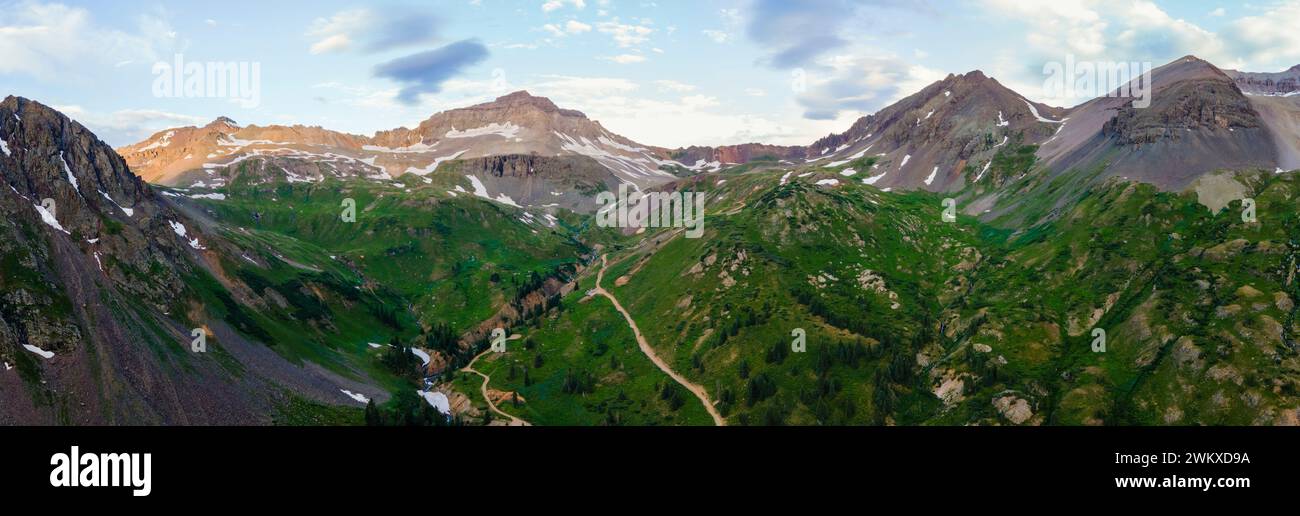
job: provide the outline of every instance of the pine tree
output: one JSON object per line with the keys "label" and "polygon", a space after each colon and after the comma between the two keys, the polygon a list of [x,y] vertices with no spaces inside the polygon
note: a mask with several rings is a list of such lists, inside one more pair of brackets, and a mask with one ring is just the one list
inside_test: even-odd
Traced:
{"label": "pine tree", "polygon": [[373,400],[369,400],[365,409],[365,421],[367,426],[383,426],[383,420],[381,415]]}

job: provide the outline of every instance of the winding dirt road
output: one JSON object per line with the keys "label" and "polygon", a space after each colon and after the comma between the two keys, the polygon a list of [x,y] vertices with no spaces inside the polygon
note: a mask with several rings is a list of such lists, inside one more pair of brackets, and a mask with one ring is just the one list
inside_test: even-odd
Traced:
{"label": "winding dirt road", "polygon": [[491,399],[488,394],[488,387],[491,377],[472,368],[478,359],[493,350],[489,348],[478,355],[465,367],[461,371],[475,374],[483,378],[483,382],[481,386],[481,392],[491,411],[509,420],[509,426],[531,426],[529,422],[504,412],[497,408]]}
{"label": "winding dirt road", "polygon": [[705,408],[713,419],[716,426],[726,426],[726,420],[720,414],[709,398],[707,392],[704,388],[689,381],[672,370],[666,362],[659,358],[642,334],[628,311],[626,311],[617,298],[601,287],[603,276],[608,265],[606,255],[601,255],[602,267],[598,274],[594,293],[605,297],[611,301],[618,312],[622,314],[635,336],[641,351],[662,371],[695,395],[703,404]]}

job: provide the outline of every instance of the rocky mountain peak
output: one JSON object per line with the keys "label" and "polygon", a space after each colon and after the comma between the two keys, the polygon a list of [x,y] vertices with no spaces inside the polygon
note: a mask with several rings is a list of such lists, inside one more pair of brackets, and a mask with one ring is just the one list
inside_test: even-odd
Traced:
{"label": "rocky mountain peak", "polygon": [[240,128],[239,124],[234,120],[225,116],[220,116],[205,126],[205,128],[218,128],[222,127],[234,129]]}
{"label": "rocky mountain peak", "polygon": [[14,167],[4,167],[3,174],[15,192],[34,199],[50,198],[75,204],[88,204],[95,208],[110,198],[128,207],[147,193],[141,181],[130,171],[122,158],[88,129],[54,109],[38,102],[19,97],[9,96],[0,105],[0,137],[6,142],[4,156],[13,159]]}
{"label": "rocky mountain peak", "polygon": [[497,98],[492,102],[469,107],[464,109],[471,110],[510,109],[517,108],[534,109],[549,114],[558,114],[569,116],[586,117],[581,111],[562,109],[548,98],[533,95],[524,89]]}

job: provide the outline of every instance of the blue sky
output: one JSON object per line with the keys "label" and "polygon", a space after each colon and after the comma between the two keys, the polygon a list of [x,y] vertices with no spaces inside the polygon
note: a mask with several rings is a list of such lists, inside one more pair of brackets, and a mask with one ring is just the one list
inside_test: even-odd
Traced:
{"label": "blue sky", "polygon": [[[1193,53],[1224,67],[1273,72],[1300,63],[1300,0],[1270,1],[1236,5],[1215,1],[1079,0],[1028,2],[1013,0],[628,0],[449,0],[416,2],[290,1],[159,2],[126,0],[49,2],[0,0],[0,95],[17,94],[63,109],[115,145],[129,144],[165,127],[206,122],[222,114],[245,124],[301,123],[361,134],[418,123],[436,111],[478,103],[521,88],[549,97],[563,107],[582,110],[612,130],[645,144],[665,146],[759,142],[798,144],[847,128],[852,121],[949,74],[980,69],[1030,98],[1067,106],[1082,100],[1049,98],[1043,90],[1042,64],[1074,55],[1079,59],[1163,63]],[[159,98],[154,95],[154,64],[180,53],[188,62],[255,62],[260,64],[260,102],[255,108],[218,98]]]}

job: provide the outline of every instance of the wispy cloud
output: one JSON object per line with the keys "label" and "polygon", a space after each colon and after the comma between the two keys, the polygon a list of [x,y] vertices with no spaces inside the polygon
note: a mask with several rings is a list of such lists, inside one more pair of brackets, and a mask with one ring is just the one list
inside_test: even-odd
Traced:
{"label": "wispy cloud", "polygon": [[407,7],[389,7],[382,10],[360,9],[342,11],[326,18],[316,18],[305,35],[314,41],[309,50],[314,54],[353,50],[371,53],[435,42],[439,37],[440,20],[431,13],[420,9]]}
{"label": "wispy cloud", "polygon": [[59,80],[66,83],[70,77],[75,77],[98,65],[111,66],[115,63],[152,62],[175,47],[176,34],[167,22],[152,16],[138,17],[139,27],[132,31],[109,28],[96,23],[87,9],[52,3],[25,2],[6,7],[0,18],[0,74],[25,74],[45,80]]}
{"label": "wispy cloud", "polygon": [[646,61],[645,56],[634,54],[619,54],[621,55],[610,56],[601,58],[601,59],[619,64],[629,64],[640,63]]}
{"label": "wispy cloud", "polygon": [[440,92],[444,82],[457,75],[469,67],[486,60],[489,55],[488,49],[479,41],[471,39],[453,43],[437,49],[418,53],[388,61],[377,66],[374,71],[374,76],[391,79],[401,83],[403,87],[398,96],[398,100],[407,104],[419,103],[419,96],[423,94],[434,94]]}
{"label": "wispy cloud", "polygon": [[841,28],[850,21],[855,5],[847,0],[755,0],[747,30],[749,38],[768,49],[769,53],[765,60],[768,65],[776,68],[785,69],[803,66],[825,53],[845,46],[849,41],[840,35]]}
{"label": "wispy cloud", "polygon": [[648,41],[650,36],[655,30],[643,22],[642,24],[631,24],[621,23],[616,17],[612,20],[598,23],[597,30],[602,33],[610,35],[618,46],[622,48],[629,48],[638,46]]}
{"label": "wispy cloud", "polygon": [[208,121],[199,117],[156,110],[138,109],[119,110],[109,113],[102,113],[89,110],[79,105],[58,105],[53,108],[73,118],[90,129],[101,139],[113,146],[124,146],[140,141],[161,130],[187,125],[200,125]]}
{"label": "wispy cloud", "polygon": [[551,12],[562,8],[567,4],[579,9],[585,8],[585,0],[548,0],[542,3],[541,8],[544,12]]}

